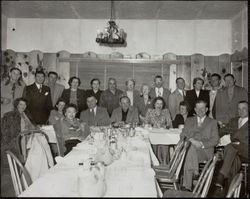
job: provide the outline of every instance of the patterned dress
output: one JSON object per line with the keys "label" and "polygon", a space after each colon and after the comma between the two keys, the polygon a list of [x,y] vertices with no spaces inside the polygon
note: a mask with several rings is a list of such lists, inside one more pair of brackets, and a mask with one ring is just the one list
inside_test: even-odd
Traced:
{"label": "patterned dress", "polygon": [[168,109],[163,109],[160,113],[159,115],[156,110],[157,109],[148,109],[148,110],[146,114],[146,119],[145,119],[147,124],[151,124],[152,126],[156,128],[167,127],[172,127],[172,123],[170,113]]}

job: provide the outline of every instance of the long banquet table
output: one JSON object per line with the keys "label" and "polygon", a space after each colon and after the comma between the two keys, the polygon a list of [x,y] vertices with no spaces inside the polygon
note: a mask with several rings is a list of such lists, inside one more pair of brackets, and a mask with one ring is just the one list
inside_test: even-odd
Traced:
{"label": "long banquet table", "polygon": [[[134,197],[138,196],[143,197],[157,197],[158,186],[154,178],[155,172],[150,166],[159,164],[157,159],[153,153],[150,144],[149,136],[150,132],[141,128],[136,128],[136,132],[134,137],[125,137],[120,136],[120,143],[123,149],[119,158],[115,160],[105,168],[105,178],[106,190],[102,197]],[[100,142],[94,138],[94,142],[90,142],[89,138],[75,146],[72,151],[64,157],[57,158],[58,163],[45,174],[38,179],[22,193],[19,197],[68,197],[97,196],[89,190],[85,194],[83,191],[79,191],[79,182],[78,178],[79,174],[79,169],[83,168],[78,164],[91,156],[93,159],[97,150],[102,150]]]}

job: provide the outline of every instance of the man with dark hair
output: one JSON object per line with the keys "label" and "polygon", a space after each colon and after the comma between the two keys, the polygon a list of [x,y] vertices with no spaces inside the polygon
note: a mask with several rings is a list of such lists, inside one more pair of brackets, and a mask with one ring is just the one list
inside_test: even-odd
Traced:
{"label": "man with dark hair", "polygon": [[175,91],[170,94],[169,99],[169,109],[171,116],[172,120],[174,120],[176,115],[179,113],[179,105],[182,100],[183,102],[185,97],[186,91],[184,90],[185,88],[185,80],[183,78],[179,77],[176,80],[176,85],[177,87]]}
{"label": "man with dark hair", "polygon": [[223,189],[224,187],[224,179],[229,179],[229,183],[236,174],[240,171],[242,161],[243,162],[248,162],[248,106],[248,102],[246,101],[240,101],[238,104],[238,111],[239,117],[235,117],[233,118],[225,125],[220,129],[219,128],[220,136],[229,135],[230,137],[231,143],[225,146],[223,162],[222,166],[220,169],[219,174],[215,182],[215,185]]}
{"label": "man with dark hair", "polygon": [[28,86],[25,87],[23,95],[27,100],[27,109],[30,113],[34,121],[37,125],[41,125],[46,124],[51,110],[52,109],[52,105],[50,89],[48,86],[43,85],[45,80],[45,73],[42,71],[36,71],[35,76],[35,81],[32,85]]}
{"label": "man with dark hair", "polygon": [[227,74],[224,76],[225,84],[225,89],[224,89],[220,92],[218,92],[218,94],[216,98],[216,118],[219,122],[220,126],[223,123],[228,123],[229,119],[236,117],[238,114],[237,107],[238,109],[238,102],[243,100],[247,101],[248,99],[247,91],[243,88],[234,84],[237,82],[232,74]]}
{"label": "man with dark hair", "polygon": [[115,78],[109,78],[108,83],[108,89],[102,92],[99,103],[100,106],[103,107],[107,108],[110,118],[112,113],[112,112],[114,109],[119,107],[119,100],[123,93],[120,89],[117,89],[117,83]]}
{"label": "man with dark hair", "polygon": [[48,74],[48,85],[50,89],[51,93],[52,104],[53,106],[54,107],[58,100],[61,96],[64,89],[64,86],[60,84],[56,83],[58,78],[58,74],[56,72],[52,71],[51,70]]}
{"label": "man with dark hair", "polygon": [[198,77],[195,77],[193,81],[193,89],[186,92],[186,100],[189,106],[189,112],[188,116],[194,116],[195,114],[195,109],[194,111],[195,103],[198,100],[202,100],[206,102],[209,111],[209,91],[205,90],[202,89],[202,88],[204,84],[204,80],[202,78]]}
{"label": "man with dark hair", "polygon": [[216,118],[216,100],[217,92],[218,92],[222,91],[220,90],[221,76],[219,74],[215,73],[214,72],[211,76],[210,85],[211,83],[211,90],[209,92],[209,106],[210,104],[209,111],[209,117],[214,118]]}
{"label": "man with dark hair", "polygon": [[139,121],[139,117],[138,110],[137,108],[130,105],[130,99],[126,96],[122,96],[120,99],[120,107],[116,108],[112,113],[111,119],[111,123],[112,123],[116,126],[122,125],[128,123],[132,124],[133,123],[138,123]]}
{"label": "man with dark hair", "polygon": [[21,97],[23,94],[24,86],[25,88],[25,84],[22,80],[21,82],[22,77],[22,73],[20,69],[15,67],[13,68],[11,68],[9,74],[9,78],[6,80],[1,81],[1,119],[5,113],[13,110],[13,101],[17,98]]}
{"label": "man with dark hair", "polygon": [[102,90],[100,90],[100,85],[101,83],[99,79],[97,78],[93,78],[90,83],[91,87],[91,89],[86,90],[86,97],[95,96],[96,100],[97,100],[97,104],[99,104],[100,97],[102,92]]}
{"label": "man with dark hair", "polygon": [[171,93],[169,89],[163,87],[163,79],[161,75],[156,75],[154,79],[154,87],[150,90],[149,95],[152,100],[157,97],[162,97],[164,99],[166,106],[166,108],[168,108],[169,102],[168,103],[170,93]]}
{"label": "man with dark hair", "polygon": [[185,158],[184,167],[184,171],[183,184],[184,188],[191,191],[192,189],[192,182],[193,176],[197,176],[199,173],[199,162],[207,161],[213,157],[214,153],[214,147],[218,144],[219,138],[218,132],[217,121],[206,116],[207,109],[206,102],[202,100],[195,101],[195,108],[196,116],[187,118],[185,125],[180,136],[181,140],[185,138],[191,142],[191,144],[188,150]]}
{"label": "man with dark hair", "polygon": [[106,126],[110,125],[110,119],[106,108],[97,106],[97,99],[94,97],[96,96],[89,96],[88,98],[87,96],[87,101],[88,109],[81,112],[80,116],[80,120],[83,122],[85,122],[90,126]]}

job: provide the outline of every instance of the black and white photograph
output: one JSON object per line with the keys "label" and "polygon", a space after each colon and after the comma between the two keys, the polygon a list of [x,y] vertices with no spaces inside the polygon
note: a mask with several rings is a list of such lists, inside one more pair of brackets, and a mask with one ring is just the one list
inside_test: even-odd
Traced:
{"label": "black and white photograph", "polygon": [[120,1],[116,0],[66,1],[57,0],[37,1],[19,0],[13,1],[1,0],[1,151],[1,197],[104,197],[197,198],[249,198],[248,111],[248,1],[233,0],[229,1],[167,0],[159,1]]}

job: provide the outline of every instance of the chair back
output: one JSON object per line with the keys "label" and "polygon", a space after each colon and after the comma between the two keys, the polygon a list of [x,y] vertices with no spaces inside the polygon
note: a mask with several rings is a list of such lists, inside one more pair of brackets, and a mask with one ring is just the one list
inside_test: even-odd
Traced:
{"label": "chair back", "polygon": [[15,192],[15,195],[18,196],[29,186],[32,184],[32,181],[30,176],[28,172],[25,167],[24,167],[20,161],[10,150],[6,151],[7,155],[7,157],[10,169],[11,176]]}
{"label": "chair back", "polygon": [[33,137],[35,133],[38,133],[44,136],[47,140],[48,142],[48,138],[47,135],[43,132],[39,130],[30,130],[23,132],[18,135],[17,138],[17,147],[20,152],[20,153],[23,157],[24,162],[26,162],[26,161],[28,154],[27,144],[30,138],[32,138],[32,135]]}
{"label": "chair back", "polygon": [[218,155],[216,153],[213,158],[212,158],[208,161],[203,169],[201,174],[195,187],[193,191],[193,193],[195,196],[196,197],[202,197],[202,198],[207,196],[208,191],[211,184],[212,179],[215,168],[215,165],[218,159]]}
{"label": "chair back", "polygon": [[228,198],[234,197],[235,198],[239,198],[240,194],[241,187],[241,183],[243,178],[243,174],[241,173],[237,173],[239,174],[236,174],[230,184],[227,195],[225,196]]}
{"label": "chair back", "polygon": [[174,164],[176,161],[180,153],[182,148],[183,148],[184,144],[184,140],[182,139],[180,140],[178,141],[180,142],[178,142],[174,151],[171,159],[170,160],[169,164],[169,168],[172,169],[174,165]]}
{"label": "chair back", "polygon": [[188,141],[183,141],[183,145],[181,142],[180,144],[180,148],[177,148],[176,154],[176,158],[175,156],[172,164],[170,168],[170,177],[173,178],[178,179],[181,168],[184,162],[184,160],[187,150],[190,145],[190,142]]}

